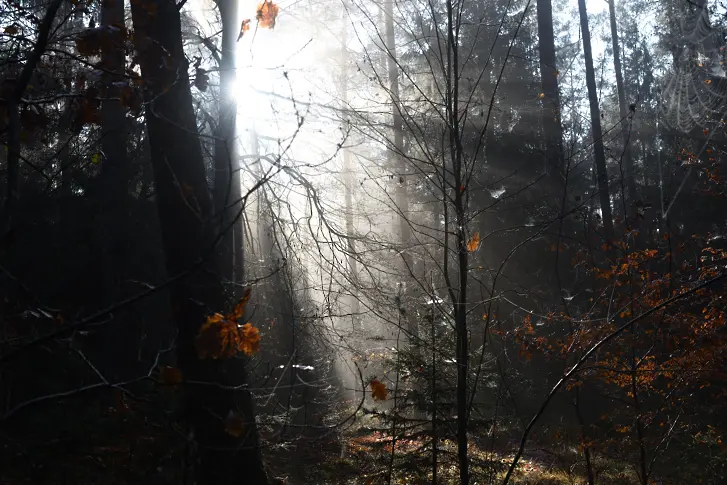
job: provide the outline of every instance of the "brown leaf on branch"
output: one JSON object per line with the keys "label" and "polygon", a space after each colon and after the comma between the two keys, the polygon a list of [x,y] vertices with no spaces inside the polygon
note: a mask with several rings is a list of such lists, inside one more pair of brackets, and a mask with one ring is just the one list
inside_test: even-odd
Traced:
{"label": "brown leaf on branch", "polygon": [[473,252],[477,250],[479,248],[480,244],[480,237],[479,232],[475,232],[473,236],[471,238],[467,243],[467,251],[469,252]]}
{"label": "brown leaf on branch", "polygon": [[241,327],[234,321],[227,319],[220,314],[215,314],[208,317],[198,333],[195,344],[199,359],[214,358],[230,358],[242,352],[247,355],[252,355],[259,350],[260,337],[259,330],[251,324],[247,323]]}
{"label": "brown leaf on branch", "polygon": [[385,385],[377,379],[372,379],[369,384],[371,388],[372,394],[372,398],[375,400],[386,400],[387,398],[388,392]]}
{"label": "brown leaf on branch", "polygon": [[233,310],[232,314],[228,315],[228,320],[239,320],[243,318],[245,311],[246,306],[248,303],[250,298],[251,290],[250,288],[247,288],[244,293],[242,297]]}
{"label": "brown leaf on branch", "polygon": [[240,345],[240,349],[248,356],[256,353],[259,349],[260,337],[259,330],[250,323],[246,323],[242,328],[242,339]]}
{"label": "brown leaf on branch", "polygon": [[238,41],[242,38],[245,33],[250,30],[250,24],[251,20],[250,19],[246,19],[242,21],[239,34],[237,40]]}
{"label": "brown leaf on branch", "polygon": [[279,7],[271,1],[265,0],[263,3],[258,5],[256,18],[259,27],[272,29],[274,28],[279,11]]}

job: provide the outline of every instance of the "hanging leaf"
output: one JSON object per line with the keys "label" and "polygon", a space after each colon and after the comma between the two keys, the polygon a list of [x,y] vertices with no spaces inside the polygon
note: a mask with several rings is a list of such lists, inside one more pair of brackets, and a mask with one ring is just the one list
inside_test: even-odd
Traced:
{"label": "hanging leaf", "polygon": [[264,28],[273,29],[275,26],[277,16],[279,12],[279,7],[271,1],[265,0],[263,3],[258,5],[256,18],[259,27]]}
{"label": "hanging leaf", "polygon": [[102,157],[101,153],[97,153],[99,152],[92,154],[90,158],[91,163],[95,164],[99,164],[101,162],[102,158]]}
{"label": "hanging leaf", "polygon": [[232,322],[226,321],[222,315],[218,314],[214,314],[206,318],[208,319],[202,326],[195,341],[195,346],[200,359],[210,358],[214,359],[230,357],[234,356],[237,352],[237,325]]}
{"label": "hanging leaf", "polygon": [[227,319],[220,314],[213,314],[207,318],[206,322],[202,325],[195,341],[195,345],[199,359],[207,359],[230,358],[241,352],[247,355],[252,355],[259,350],[260,337],[259,330],[250,323],[247,323],[241,327],[234,321]]}
{"label": "hanging leaf", "polygon": [[480,243],[480,237],[479,232],[475,232],[475,233],[467,243],[467,250],[468,252],[472,252],[476,251],[479,247]]}
{"label": "hanging leaf", "polygon": [[246,323],[242,328],[242,338],[240,346],[242,352],[249,356],[255,353],[259,350],[260,337],[259,330],[250,323]]}
{"label": "hanging leaf", "polygon": [[245,431],[245,424],[243,419],[241,415],[231,410],[225,420],[225,432],[230,435],[238,438],[242,436]]}
{"label": "hanging leaf", "polygon": [[250,298],[251,290],[250,288],[246,288],[244,292],[243,296],[235,307],[232,313],[228,317],[229,320],[239,320],[243,318],[245,311],[246,306],[248,303]]}
{"label": "hanging leaf", "polygon": [[382,401],[387,399],[388,392],[385,385],[376,379],[372,379],[369,384],[371,388],[372,394],[372,398],[375,400],[382,400]]}
{"label": "hanging leaf", "polygon": [[181,371],[177,368],[172,367],[168,366],[159,366],[159,382],[166,385],[176,385],[182,382],[182,375]]}
{"label": "hanging leaf", "polygon": [[245,33],[250,30],[250,24],[251,20],[250,19],[246,19],[242,21],[239,34],[237,40],[238,41],[242,38]]}
{"label": "hanging leaf", "polygon": [[4,28],[4,33],[5,33],[9,35],[16,35],[19,31],[18,27],[14,25],[11,25]]}
{"label": "hanging leaf", "polygon": [[209,84],[209,76],[206,70],[202,68],[197,68],[196,71],[194,84],[200,91],[205,92]]}

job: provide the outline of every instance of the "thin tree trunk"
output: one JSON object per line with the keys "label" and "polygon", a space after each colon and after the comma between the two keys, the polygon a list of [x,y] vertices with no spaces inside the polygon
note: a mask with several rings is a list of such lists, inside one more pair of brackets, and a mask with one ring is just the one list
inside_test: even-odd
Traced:
{"label": "thin tree trunk", "polygon": [[562,131],[558,82],[558,76],[553,24],[552,7],[551,0],[537,0],[537,13],[539,48],[539,59],[542,91],[543,113],[543,125],[546,147],[546,169],[562,176],[565,172],[562,139]]}
{"label": "thin tree trunk", "polygon": [[629,116],[625,94],[620,54],[620,48],[617,25],[614,0],[608,0],[614,64],[614,68],[619,102],[619,106],[621,129],[624,147],[623,152],[624,174],[626,190],[625,199],[625,215],[628,221],[632,224],[636,222],[636,208],[635,204],[637,197],[632,154],[630,143]]}
{"label": "thin tree trunk", "polygon": [[597,89],[593,64],[591,41],[585,0],[578,0],[586,71],[586,79],[589,98],[594,155],[594,159],[601,211],[605,239],[610,241],[613,237],[613,223],[611,211],[609,183],[603,142]]}
{"label": "thin tree trunk", "polygon": [[345,198],[345,218],[348,255],[348,280],[350,287],[350,307],[352,326],[354,332],[358,331],[359,323],[360,303],[358,298],[358,282],[357,278],[358,272],[356,256],[354,215],[353,210],[353,191],[354,187],[353,166],[350,150],[345,145],[349,144],[348,135],[350,131],[350,122],[348,114],[348,72],[349,53],[347,43],[348,20],[345,8],[342,23],[341,68],[341,76],[340,85],[342,104],[342,117],[343,131],[345,138],[341,149],[343,161],[343,170]]}
{"label": "thin tree trunk", "polygon": [[54,20],[59,9],[64,0],[54,0],[48,7],[40,24],[37,38],[30,55],[19,73],[10,99],[5,102],[5,107],[8,119],[7,166],[7,175],[4,199],[4,205],[0,214],[0,235],[4,235],[11,229],[12,219],[19,181],[19,171],[21,156],[21,146],[20,133],[21,129],[20,108],[21,102],[32,76],[46,49]]}
{"label": "thin tree trunk", "polygon": [[[264,485],[268,482],[261,459],[252,398],[246,386],[246,371],[238,359],[198,359],[195,348],[195,339],[203,322],[209,313],[223,310],[223,290],[211,244],[216,234],[213,218],[213,205],[210,198],[189,83],[188,68],[182,45],[180,16],[176,4],[163,0],[132,0],[132,16],[135,29],[134,37],[146,88],[146,117],[160,223],[168,273],[171,277],[188,274],[171,287],[172,314],[177,330],[176,348],[178,365],[185,378],[183,417],[190,428],[190,452],[196,484],[231,485],[243,482],[253,485]],[[224,420],[231,411],[240,414],[245,421],[245,435],[238,439],[226,433]]]}
{"label": "thin tree trunk", "polygon": [[393,124],[394,144],[389,149],[389,157],[395,170],[395,180],[396,186],[395,199],[396,207],[399,213],[399,232],[404,283],[405,287],[402,293],[402,301],[400,309],[406,313],[405,323],[410,341],[418,342],[418,334],[416,321],[407,307],[411,296],[410,285],[405,282],[410,278],[405,277],[407,273],[413,272],[413,259],[411,255],[412,233],[409,224],[409,202],[408,197],[407,162],[404,155],[403,122],[400,101],[395,33],[394,28],[394,0],[386,0],[384,4],[385,11],[384,15],[389,85],[389,94],[391,99]]}
{"label": "thin tree trunk", "polygon": [[[220,63],[220,81],[219,119],[215,142],[215,160],[214,195],[215,209],[219,224],[219,230],[224,232],[218,249],[219,267],[222,276],[229,281],[234,281],[236,273],[241,273],[242,268],[238,267],[241,247],[236,247],[243,241],[236,241],[240,229],[230,225],[241,208],[238,203],[241,193],[240,183],[239,160],[236,137],[236,127],[237,105],[234,93],[234,87],[236,76],[236,38],[238,34],[238,3],[234,0],[219,0],[217,3],[222,21],[222,39]],[[242,281],[239,274],[237,274],[237,280]]]}
{"label": "thin tree trunk", "polygon": [[[455,290],[451,289],[456,340],[456,349],[457,379],[456,383],[457,439],[460,485],[469,485],[468,434],[467,436],[468,409],[469,339],[467,328],[468,269],[469,259],[466,229],[467,225],[465,192],[466,174],[460,124],[459,101],[460,62],[459,57],[459,28],[458,11],[451,0],[446,1],[447,22],[447,86],[446,95],[449,153],[452,165],[452,173],[454,184],[454,204],[458,281]],[[444,257],[447,258],[446,249]],[[444,195],[446,201],[446,191]]]}

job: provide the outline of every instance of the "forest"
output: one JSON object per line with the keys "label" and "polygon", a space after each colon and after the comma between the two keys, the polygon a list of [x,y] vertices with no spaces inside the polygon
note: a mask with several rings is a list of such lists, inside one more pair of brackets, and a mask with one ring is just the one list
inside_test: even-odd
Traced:
{"label": "forest", "polygon": [[709,0],[2,0],[0,12],[0,484],[397,485],[664,485],[727,483],[727,216],[727,1]]}

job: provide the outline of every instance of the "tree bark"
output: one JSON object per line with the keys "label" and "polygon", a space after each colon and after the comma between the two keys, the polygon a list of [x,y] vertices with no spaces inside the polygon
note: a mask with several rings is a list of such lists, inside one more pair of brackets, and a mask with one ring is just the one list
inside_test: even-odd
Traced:
{"label": "tree bark", "polygon": [[403,122],[400,101],[396,44],[393,18],[394,0],[387,0],[384,4],[384,15],[389,91],[392,107],[393,131],[394,138],[393,146],[389,146],[389,160],[395,171],[395,181],[396,185],[395,198],[396,208],[399,214],[399,233],[402,264],[402,279],[404,286],[402,294],[401,310],[406,313],[405,318],[409,340],[416,344],[418,340],[418,332],[416,322],[407,306],[411,296],[407,274],[413,271],[413,259],[411,255],[412,233],[410,229],[407,170],[407,161],[404,155]]}
{"label": "tree bark", "polygon": [[354,186],[353,165],[350,151],[345,145],[349,144],[348,135],[350,131],[350,122],[348,112],[348,72],[349,53],[347,44],[348,20],[345,8],[342,20],[341,69],[340,89],[341,93],[342,132],[345,138],[341,147],[343,166],[345,209],[345,217],[348,257],[348,283],[351,287],[350,294],[350,309],[352,325],[352,329],[355,333],[359,329],[360,309],[358,290],[358,282],[357,278],[358,272],[356,254],[354,217],[353,210],[353,192]]}
{"label": "tree bark", "polygon": [[596,177],[599,194],[602,220],[604,228],[604,238],[610,241],[613,237],[613,223],[611,209],[609,184],[603,140],[597,89],[593,64],[591,41],[585,0],[578,0],[586,71],[586,78],[590,109]]}
{"label": "tree bark", "polygon": [[[127,151],[128,130],[125,109],[121,101],[123,85],[125,81],[125,44],[126,38],[124,21],[125,11],[123,0],[101,0],[101,26],[103,33],[101,48],[101,63],[103,70],[100,88],[103,100],[101,107],[101,175],[94,185],[93,200],[98,207],[95,226],[98,256],[101,270],[99,275],[102,293],[101,305],[109,305],[128,296],[128,291],[124,288],[131,277],[130,264],[131,244],[129,190],[131,173]],[[134,339],[139,335],[139,318],[134,318],[132,306],[114,315],[114,322],[99,331],[99,339],[95,345],[101,368],[110,380],[121,381],[135,376],[135,358],[138,354],[136,347],[140,343]]]}
{"label": "tree bark", "polygon": [[[210,199],[201,147],[198,137],[186,61],[182,44],[180,16],[175,3],[162,0],[132,0],[132,16],[135,29],[134,40],[139,57],[145,89],[147,125],[156,192],[156,197],[168,274],[172,277],[187,274],[171,287],[172,314],[177,330],[177,363],[185,379],[183,417],[190,428],[190,452],[196,483],[222,485],[244,482],[255,485],[267,485],[267,479],[261,460],[252,399],[246,384],[245,370],[238,359],[201,360],[197,358],[194,343],[201,325],[211,312],[221,311],[224,298],[212,244],[216,234],[213,218],[213,205]],[[239,439],[226,433],[224,421],[231,411],[245,418],[245,435]]]}
{"label": "tree bark", "polygon": [[637,197],[632,154],[630,145],[629,114],[625,94],[620,54],[620,46],[617,25],[614,0],[608,0],[615,74],[619,104],[619,109],[622,137],[624,146],[623,151],[624,174],[626,191],[625,196],[625,215],[628,221],[632,224],[636,222],[636,208],[635,204]]}
{"label": "tree bark", "polygon": [[[236,38],[238,34],[238,3],[234,0],[218,0],[217,2],[222,22],[222,38],[219,71],[220,75],[219,114],[218,128],[215,134],[215,161],[214,194],[215,210],[222,237],[218,249],[219,267],[222,277],[229,281],[241,282],[241,268],[235,261],[242,248],[242,241],[237,240],[239,228],[237,223],[231,224],[241,207],[238,202],[241,196],[239,162],[236,135],[237,102],[234,93],[236,74]],[[242,220],[238,218],[239,227]]]}
{"label": "tree bark", "polygon": [[553,24],[552,7],[551,0],[537,0],[537,14],[539,49],[539,59],[541,79],[543,111],[542,115],[543,129],[545,137],[546,151],[546,171],[558,174],[565,174],[562,140],[562,131],[558,82],[558,76]]}

